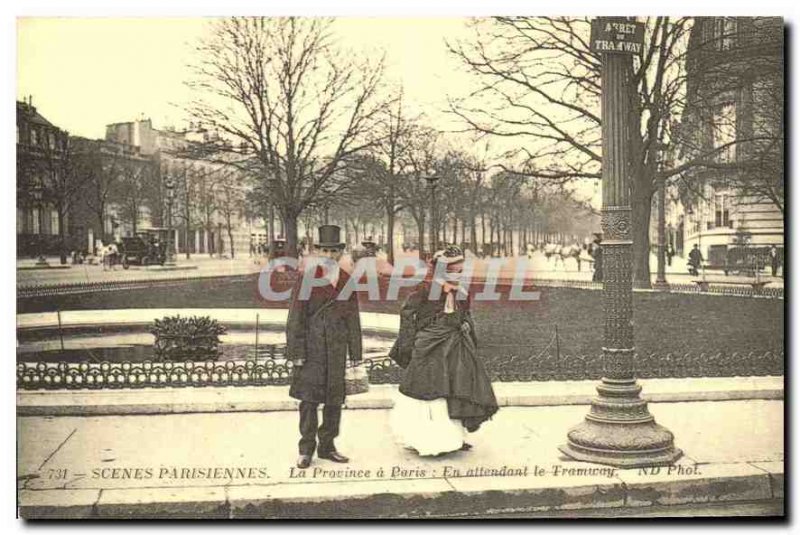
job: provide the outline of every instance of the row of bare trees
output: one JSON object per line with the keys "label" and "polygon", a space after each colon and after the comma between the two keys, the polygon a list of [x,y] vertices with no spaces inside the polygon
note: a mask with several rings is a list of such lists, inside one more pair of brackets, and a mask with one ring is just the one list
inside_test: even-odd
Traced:
{"label": "row of bare trees", "polygon": [[[331,19],[277,18],[233,18],[212,22],[209,35],[198,46],[200,60],[189,83],[198,93],[188,110],[194,119],[221,135],[197,148],[197,157],[234,168],[248,176],[263,214],[272,206],[284,223],[290,255],[297,252],[299,218],[317,214],[327,221],[330,210],[357,212],[351,219],[370,217],[364,201],[372,203],[386,224],[390,252],[397,218],[406,214],[417,224],[419,237],[424,237],[431,194],[426,178],[437,177],[439,220],[443,238],[448,223],[474,244],[478,242],[478,224],[489,227],[490,241],[507,240],[509,227],[543,214],[543,191],[573,213],[592,213],[567,195],[575,182],[599,179],[602,159],[600,132],[600,56],[589,49],[590,19],[582,18],[499,17],[472,21],[473,38],[447,46],[479,84],[466,98],[451,99],[450,112],[461,119],[467,131],[514,146],[489,163],[488,152],[454,150],[444,135],[407,113],[402,90],[383,83],[383,59],[367,60],[336,46]],[[633,212],[634,278],[640,285],[649,285],[649,232],[653,194],[664,181],[693,183],[695,169],[746,168],[741,185],[782,204],[782,173],[771,173],[783,160],[773,157],[782,150],[782,127],[760,132],[711,145],[697,143],[692,129],[682,127],[684,113],[701,104],[690,86],[693,18],[647,17],[644,50],[629,73],[632,109],[628,130],[632,156],[628,168]],[[722,162],[719,157],[733,145],[751,142],[748,162]],[[749,68],[764,76],[781,75],[782,63],[751,60]],[[756,191],[758,169],[763,176],[781,176],[779,183]],[[761,98],[775,101],[776,116],[782,116],[781,95],[762,94]],[[724,32],[710,39],[726,39]]]}
{"label": "row of bare trees", "polygon": [[[332,20],[289,18],[234,18],[214,22],[209,35],[198,47],[201,59],[190,86],[198,92],[188,111],[200,123],[220,135],[195,148],[195,157],[228,165],[247,173],[252,183],[252,198],[265,216],[272,205],[284,222],[289,254],[297,254],[299,218],[315,215],[326,221],[331,210],[356,230],[368,219],[385,221],[387,248],[392,261],[396,221],[403,213],[415,221],[419,241],[425,240],[431,196],[428,178],[438,177],[438,222],[444,238],[448,220],[469,234],[469,242],[476,245],[480,220],[482,238],[488,232],[497,242],[509,234],[510,221],[521,221],[521,215],[501,208],[500,203],[511,203],[526,181],[520,174],[491,176],[490,164],[463,151],[450,150],[442,133],[426,125],[424,118],[408,114],[402,89],[382,83],[382,61],[368,61],[337,49],[331,33]],[[517,183],[516,190],[504,183]]]}

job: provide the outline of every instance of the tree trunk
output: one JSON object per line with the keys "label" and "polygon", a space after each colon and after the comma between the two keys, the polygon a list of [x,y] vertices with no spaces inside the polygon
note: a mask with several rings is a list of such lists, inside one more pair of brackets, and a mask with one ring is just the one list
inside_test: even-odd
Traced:
{"label": "tree trunk", "polygon": [[235,259],[235,252],[233,236],[230,219],[228,219],[226,227],[227,227],[227,232],[229,239],[230,249],[231,255],[231,259]]}
{"label": "tree trunk", "polygon": [[[105,246],[106,243],[104,214],[105,210],[104,207],[102,210],[98,211],[97,215],[99,224],[99,230],[95,238],[96,240],[98,235]],[[94,247],[94,244],[91,245]]]}
{"label": "tree trunk", "polygon": [[66,218],[64,212],[62,208],[58,207],[57,210],[57,215],[59,228],[60,248],[60,262],[63,266],[67,264],[67,254],[66,231],[64,222]]}
{"label": "tree trunk", "polygon": [[486,235],[485,212],[481,214],[481,250],[483,254],[483,250],[484,252],[486,241]]}
{"label": "tree trunk", "polygon": [[470,241],[473,253],[478,254],[479,252],[477,240],[476,215],[474,209],[470,214]]}
{"label": "tree trunk", "polygon": [[298,214],[288,213],[283,218],[287,251],[287,255],[294,258],[298,258],[298,223],[297,225]]}
{"label": "tree trunk", "polygon": [[631,195],[633,255],[633,287],[651,289],[650,264],[649,266],[650,254],[649,226],[651,215],[652,192],[642,188],[632,188]]}
{"label": "tree trunk", "polygon": [[418,237],[418,254],[420,257],[425,250],[425,241],[424,237],[425,233],[425,222],[424,211],[418,218],[416,217],[414,218],[417,225]]}
{"label": "tree trunk", "polygon": [[394,207],[393,205],[387,209],[387,259],[390,264],[394,265],[394,232],[395,218]]}

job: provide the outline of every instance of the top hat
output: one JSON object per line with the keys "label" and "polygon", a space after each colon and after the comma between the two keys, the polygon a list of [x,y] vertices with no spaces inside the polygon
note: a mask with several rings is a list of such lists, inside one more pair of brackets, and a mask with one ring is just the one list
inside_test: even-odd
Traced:
{"label": "top hat", "polygon": [[323,225],[318,228],[319,239],[317,244],[316,242],[316,247],[343,247],[344,243],[341,240],[341,228],[336,225]]}

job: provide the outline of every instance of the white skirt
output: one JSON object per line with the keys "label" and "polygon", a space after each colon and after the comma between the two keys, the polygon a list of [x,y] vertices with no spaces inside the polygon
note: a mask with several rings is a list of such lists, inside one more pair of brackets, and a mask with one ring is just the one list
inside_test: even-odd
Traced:
{"label": "white skirt", "polygon": [[459,450],[463,445],[465,437],[465,430],[460,420],[454,420],[449,417],[446,399],[441,398],[429,401],[417,400],[399,393],[395,396],[394,405],[390,417],[390,424],[395,440],[399,445],[416,450],[420,455],[430,456]]}

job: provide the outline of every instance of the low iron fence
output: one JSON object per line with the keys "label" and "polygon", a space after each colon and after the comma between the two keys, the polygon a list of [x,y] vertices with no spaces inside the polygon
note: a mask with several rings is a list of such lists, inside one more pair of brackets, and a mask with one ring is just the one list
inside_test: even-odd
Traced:
{"label": "low iron fence", "polygon": [[[83,362],[79,363],[55,362],[21,363],[17,364],[17,388],[21,390],[155,388],[170,387],[243,386],[289,385],[292,374],[292,363],[280,357],[258,357],[251,360],[191,362]],[[784,374],[784,352],[768,352],[754,353],[707,353],[638,355],[635,360],[636,376],[640,378],[730,377],[737,376],[779,376]],[[483,359],[487,370],[494,382],[525,381],[581,380],[600,379],[603,375],[603,355],[579,356],[555,355],[506,355]],[[395,384],[400,381],[403,371],[388,356],[365,360],[372,384]],[[269,355],[281,355],[283,351],[273,350]]]}

